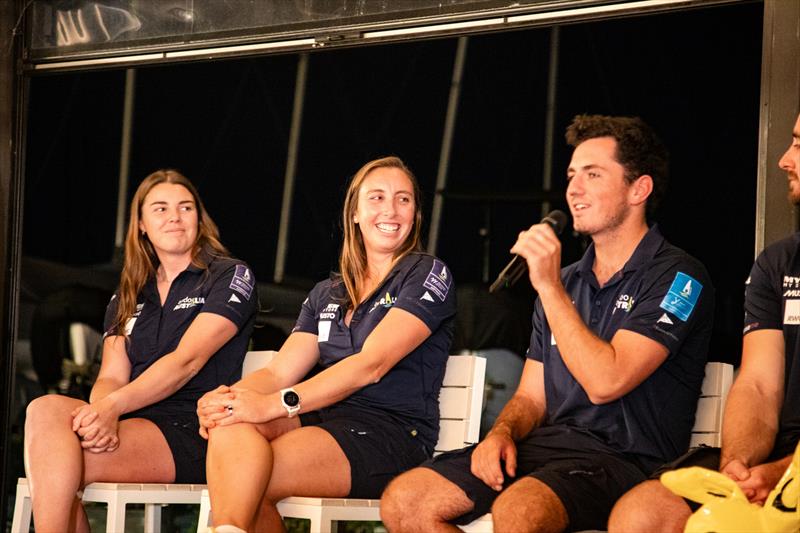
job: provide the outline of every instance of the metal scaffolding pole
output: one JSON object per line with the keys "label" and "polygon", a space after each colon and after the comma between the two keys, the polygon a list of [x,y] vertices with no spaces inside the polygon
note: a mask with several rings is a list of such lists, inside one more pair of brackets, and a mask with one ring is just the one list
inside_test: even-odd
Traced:
{"label": "metal scaffolding pole", "polygon": [[434,201],[432,211],[427,250],[432,254],[436,253],[443,206],[443,194],[447,181],[454,128],[458,110],[458,106],[461,90],[461,82],[467,50],[468,37],[460,37],[458,40],[454,63],[447,111],[439,161]]}
{"label": "metal scaffolding pole", "polygon": [[[553,151],[555,128],[555,122],[558,68],[560,41],[560,26],[555,26],[551,28],[550,39],[550,47],[546,104],[546,111],[542,177],[542,188],[546,193],[552,189],[553,163]],[[544,200],[541,205],[541,216],[544,217],[550,211],[551,207],[549,200]]]}
{"label": "metal scaffolding pole", "polygon": [[273,278],[276,283],[280,283],[284,280],[286,259],[288,248],[288,240],[293,193],[296,174],[298,151],[304,103],[309,57],[308,52],[299,55],[296,77],[293,110],[291,123],[283,194],[275,265]]}
{"label": "metal scaffolding pole", "polygon": [[121,144],[119,168],[116,228],[113,259],[122,261],[124,250],[124,242],[126,227],[126,212],[130,167],[130,159],[133,123],[133,113],[135,98],[136,69],[126,69]]}

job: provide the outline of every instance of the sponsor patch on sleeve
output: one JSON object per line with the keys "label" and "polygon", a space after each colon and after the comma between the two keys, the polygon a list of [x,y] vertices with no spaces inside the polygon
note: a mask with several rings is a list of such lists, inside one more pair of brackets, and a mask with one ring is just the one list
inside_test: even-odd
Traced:
{"label": "sponsor patch on sleeve", "polygon": [[682,272],[678,272],[672,284],[660,305],[661,308],[671,313],[679,319],[686,322],[693,311],[703,287],[699,282],[690,276]]}
{"label": "sponsor patch on sleeve", "polygon": [[441,301],[445,301],[451,286],[452,281],[452,277],[444,263],[437,259],[434,259],[433,266],[424,283],[423,286],[435,294]]}
{"label": "sponsor patch on sleeve", "polygon": [[243,265],[237,265],[235,271],[235,272],[229,287],[242,295],[248,300],[250,299],[253,289],[253,277],[251,272],[247,266]]}

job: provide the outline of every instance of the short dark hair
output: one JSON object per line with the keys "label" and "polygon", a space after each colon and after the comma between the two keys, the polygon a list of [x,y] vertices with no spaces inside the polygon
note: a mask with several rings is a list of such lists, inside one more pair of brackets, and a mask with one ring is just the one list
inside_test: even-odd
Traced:
{"label": "short dark hair", "polygon": [[669,154],[665,146],[652,129],[640,117],[621,117],[585,114],[576,116],[566,130],[566,142],[574,148],[586,140],[602,137],[612,137],[617,141],[616,159],[625,168],[625,178],[630,184],[642,175],[650,175],[653,180],[653,191],[647,201],[646,208],[647,218],[652,217],[665,193],[668,184],[669,162]]}

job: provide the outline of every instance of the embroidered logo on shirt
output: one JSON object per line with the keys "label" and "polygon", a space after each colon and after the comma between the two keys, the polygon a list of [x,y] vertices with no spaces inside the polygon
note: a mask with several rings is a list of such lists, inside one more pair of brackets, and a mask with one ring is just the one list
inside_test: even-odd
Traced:
{"label": "embroidered logo on shirt", "polygon": [[235,272],[230,284],[229,287],[244,296],[248,300],[249,300],[253,290],[253,279],[248,267],[244,265],[236,265]]}
{"label": "embroidered logo on shirt", "polygon": [[800,289],[800,277],[792,276],[783,276],[783,288]]}
{"label": "embroidered logo on shirt", "polygon": [[657,321],[656,323],[663,323],[667,324],[672,325],[674,324],[672,320],[670,319],[666,313],[664,313]]}
{"label": "embroidered logo on shirt", "polygon": [[230,302],[241,303],[241,301],[236,295],[232,293],[229,298],[227,302],[230,303]]}
{"label": "embroidered logo on shirt", "polygon": [[784,276],[782,285],[785,290],[783,294],[783,298],[792,297],[800,297],[800,277],[790,276]]}
{"label": "embroidered logo on shirt", "polygon": [[375,310],[379,305],[385,308],[389,308],[393,306],[397,299],[396,297],[392,297],[389,292],[386,292],[384,296],[378,300],[374,302],[374,303],[369,312],[370,313]]}
{"label": "embroidered logo on shirt", "polygon": [[667,293],[661,303],[659,307],[671,313],[679,319],[686,322],[693,311],[703,287],[699,282],[690,276],[682,272],[677,272],[674,280]]}
{"label": "embroidered logo on shirt", "polygon": [[182,309],[186,309],[194,307],[201,304],[205,304],[205,299],[202,297],[185,297],[177,303],[173,310],[174,311]]}
{"label": "embroidered logo on shirt", "polygon": [[423,284],[424,287],[431,290],[441,301],[445,301],[446,298],[451,286],[452,281],[444,263],[437,259],[434,259],[432,268]]}
{"label": "embroidered logo on shirt", "polygon": [[328,304],[323,310],[320,314],[319,318],[321,319],[332,320],[336,318],[336,313],[339,307],[339,304]]}
{"label": "embroidered logo on shirt", "polygon": [[631,310],[634,304],[634,300],[631,296],[626,294],[623,294],[618,297],[612,312],[613,315],[618,309],[623,311],[627,313]]}
{"label": "embroidered logo on shirt", "polygon": [[434,302],[433,298],[432,297],[428,291],[425,291],[423,295],[420,298],[420,300],[424,300],[432,302]]}
{"label": "embroidered logo on shirt", "polygon": [[137,319],[140,315],[143,308],[144,304],[137,304],[136,309],[133,315],[126,322],[124,329],[126,336],[130,336],[132,332],[134,326]]}

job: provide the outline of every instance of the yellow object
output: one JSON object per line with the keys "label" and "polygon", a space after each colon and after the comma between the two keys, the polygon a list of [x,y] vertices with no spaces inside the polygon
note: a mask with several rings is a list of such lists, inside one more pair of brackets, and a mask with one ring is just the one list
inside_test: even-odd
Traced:
{"label": "yellow object", "polygon": [[720,472],[698,467],[685,468],[665,473],[661,476],[661,482],[675,494],[703,504],[688,520],[685,529],[685,533],[732,533],[736,532],[757,533],[787,533],[800,531],[800,515],[798,511],[798,494],[800,490],[800,445],[798,445],[792,461],[776,486],[770,493],[763,507],[749,502],[746,496],[735,482]]}

